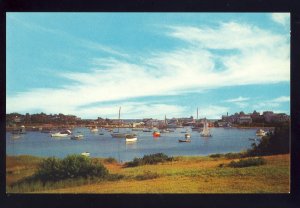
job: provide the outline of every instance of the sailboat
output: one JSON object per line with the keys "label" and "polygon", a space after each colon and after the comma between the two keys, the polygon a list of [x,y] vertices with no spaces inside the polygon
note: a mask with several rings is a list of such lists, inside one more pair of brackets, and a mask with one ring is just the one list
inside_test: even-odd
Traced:
{"label": "sailboat", "polygon": [[110,135],[114,138],[125,138],[126,134],[122,133],[119,132],[120,119],[120,115],[121,107],[119,107],[119,111],[118,124],[118,131],[116,132],[114,132]]}
{"label": "sailboat", "polygon": [[211,137],[212,136],[209,130],[207,121],[205,120],[204,126],[203,130],[200,135],[203,137]]}

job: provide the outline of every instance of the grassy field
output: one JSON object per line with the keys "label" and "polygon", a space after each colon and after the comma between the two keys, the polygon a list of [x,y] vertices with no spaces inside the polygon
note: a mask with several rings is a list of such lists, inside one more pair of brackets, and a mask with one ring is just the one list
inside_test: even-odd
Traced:
{"label": "grassy field", "polygon": [[240,168],[233,168],[226,166],[232,161],[237,161],[240,159],[227,159],[223,157],[212,158],[207,156],[201,157],[176,157],[175,161],[152,165],[146,165],[135,167],[124,167],[124,165],[102,159],[93,159],[100,161],[104,164],[111,174],[116,174],[124,176],[120,179],[116,180],[83,180],[72,182],[44,185],[39,184],[39,186],[46,186],[39,189],[13,189],[9,186],[19,180],[33,174],[42,158],[27,156],[19,156],[17,157],[7,156],[6,163],[6,170],[7,192],[11,193],[14,192],[61,193],[288,193],[290,184],[290,155],[283,155],[265,156],[266,164],[260,166],[256,166]]}

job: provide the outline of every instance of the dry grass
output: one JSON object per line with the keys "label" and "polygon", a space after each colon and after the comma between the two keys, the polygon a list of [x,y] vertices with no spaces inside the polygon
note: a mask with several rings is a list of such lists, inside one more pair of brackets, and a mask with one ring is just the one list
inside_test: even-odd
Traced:
{"label": "dry grass", "polygon": [[[267,164],[260,166],[241,168],[219,167],[220,164],[229,164],[234,159],[202,157],[178,157],[175,161],[154,165],[147,165],[129,168],[124,168],[122,164],[114,163],[109,163],[102,160],[111,174],[120,174],[125,176],[123,179],[115,181],[103,181],[92,184],[44,191],[48,193],[289,193],[290,163],[289,155],[264,156]],[[154,173],[159,176],[153,179],[137,180],[138,177],[148,172]]]}

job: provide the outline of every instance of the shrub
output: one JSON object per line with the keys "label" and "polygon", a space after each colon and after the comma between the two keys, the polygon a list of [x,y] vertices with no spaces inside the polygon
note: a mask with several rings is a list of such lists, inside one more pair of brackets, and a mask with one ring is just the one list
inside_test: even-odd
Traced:
{"label": "shrub", "polygon": [[233,159],[245,157],[246,156],[242,153],[227,153],[223,156],[225,156],[225,158],[229,159]]}
{"label": "shrub", "polygon": [[265,159],[261,158],[249,158],[247,159],[242,159],[236,162],[235,161],[231,161],[228,166],[231,167],[235,168],[239,168],[253,166],[257,166],[262,165],[266,163]]}
{"label": "shrub", "polygon": [[209,156],[209,157],[214,158],[219,158],[223,156],[222,154],[212,154],[210,155]]}
{"label": "shrub", "polygon": [[286,126],[276,127],[274,133],[267,136],[262,137],[262,138],[259,144],[252,143],[252,147],[247,153],[248,156],[270,155],[275,154],[284,154],[289,153],[289,144],[290,139],[289,135],[290,135],[289,129],[289,125],[284,125]]}
{"label": "shrub", "polygon": [[136,176],[136,179],[139,180],[145,180],[154,179],[159,177],[159,174],[149,171],[146,171],[141,175]]}
{"label": "shrub", "polygon": [[166,155],[162,153],[155,153],[157,154],[144,155],[143,158],[134,158],[133,161],[127,162],[126,165],[128,167],[133,167],[142,165],[151,164],[155,164],[170,161],[174,160],[173,159],[173,157],[169,157]]}
{"label": "shrub", "polygon": [[81,155],[70,155],[65,158],[61,160],[53,157],[46,159],[41,163],[37,172],[34,177],[37,179],[44,181],[56,181],[64,179],[74,178],[78,178],[83,177],[81,178],[96,177],[104,177],[108,175],[108,170],[100,163],[93,163],[91,159]]}

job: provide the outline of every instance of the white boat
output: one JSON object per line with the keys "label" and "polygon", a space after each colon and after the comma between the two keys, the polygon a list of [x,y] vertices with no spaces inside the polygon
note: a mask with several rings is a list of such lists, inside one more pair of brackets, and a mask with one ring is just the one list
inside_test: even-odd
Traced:
{"label": "white boat", "polygon": [[79,135],[75,135],[71,136],[71,139],[74,140],[78,140],[83,139],[83,136],[85,135],[80,134]]}
{"label": "white boat", "polygon": [[203,137],[211,137],[212,136],[210,132],[208,127],[208,123],[205,121],[203,129],[201,133],[199,134]]}
{"label": "white boat", "polygon": [[169,133],[171,131],[164,129],[163,129],[159,132],[162,133]]}
{"label": "white boat", "polygon": [[80,154],[83,156],[89,157],[90,155],[90,153],[88,152],[84,152]]}
{"label": "white boat", "polygon": [[64,130],[66,131],[63,131],[51,134],[51,137],[66,137],[71,135],[73,133],[69,130]]}
{"label": "white boat", "polygon": [[192,136],[188,133],[186,133],[185,136],[186,139],[188,139]]}
{"label": "white boat", "polygon": [[256,131],[256,136],[265,136],[266,134],[266,132],[262,129],[260,129]]}
{"label": "white boat", "polygon": [[26,134],[25,126],[23,124],[18,130],[17,128],[13,129],[14,130],[10,133],[15,134]]}
{"label": "white boat", "polygon": [[125,137],[126,142],[133,142],[137,141],[137,135],[133,134],[127,134]]}
{"label": "white boat", "polygon": [[98,132],[99,131],[97,127],[93,128],[91,128],[90,131],[93,132]]}

